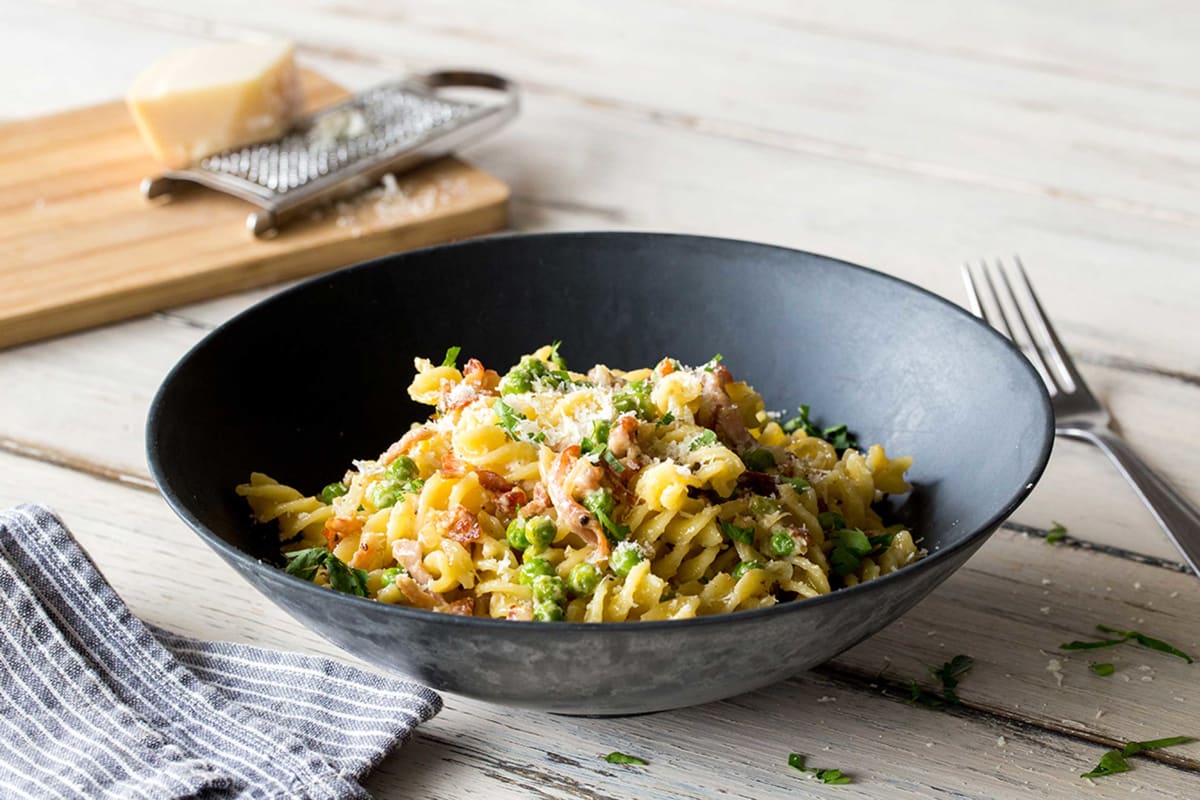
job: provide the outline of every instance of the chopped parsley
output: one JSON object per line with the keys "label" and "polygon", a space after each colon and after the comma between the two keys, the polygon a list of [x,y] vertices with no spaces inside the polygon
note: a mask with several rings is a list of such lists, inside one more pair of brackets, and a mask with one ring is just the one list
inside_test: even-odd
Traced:
{"label": "chopped parsley", "polygon": [[787,433],[793,433],[799,430],[803,430],[807,435],[821,437],[821,431],[809,420],[810,408],[808,405],[800,405],[798,416],[782,423],[782,429]]}
{"label": "chopped parsley", "polygon": [[795,769],[812,775],[823,783],[834,785],[842,785],[852,783],[852,778],[836,769],[818,769],[806,767],[805,756],[797,753],[791,753],[788,757],[788,765]]}
{"label": "chopped parsley", "polygon": [[719,364],[723,361],[723,355],[722,356],[719,352],[703,365],[703,370],[711,373],[716,367]]}
{"label": "chopped parsley", "polygon": [[1088,665],[1090,670],[1097,675],[1106,677],[1111,676],[1114,672],[1115,668],[1112,663],[1099,663],[1093,662]]}
{"label": "chopped parsley", "polygon": [[1189,664],[1194,663],[1194,659],[1183,651],[1163,641],[1133,630],[1121,630],[1103,625],[1095,626],[1100,632],[1114,635],[1119,638],[1103,639],[1092,641],[1074,641],[1060,644],[1060,649],[1067,650],[1082,650],[1102,648],[1119,645],[1131,640],[1144,647],[1184,659]]}
{"label": "chopped parsley", "polygon": [[493,410],[499,418],[499,422],[497,424],[505,430],[511,439],[515,441],[521,439],[515,427],[522,419],[513,408],[502,399],[498,399],[493,405]]}
{"label": "chopped parsley", "polygon": [[819,513],[818,520],[820,525],[823,530],[829,530],[845,528],[846,524],[845,520],[840,513],[829,511]]}
{"label": "chopped parsley", "polygon": [[806,405],[800,405],[798,416],[784,422],[781,426],[785,433],[793,433],[802,429],[807,436],[822,438],[831,443],[840,454],[847,449],[857,449],[859,445],[855,437],[850,433],[846,424],[835,425],[822,429],[812,422],[810,418],[810,407]]}
{"label": "chopped parsley", "polygon": [[1048,531],[1045,539],[1046,544],[1053,545],[1063,540],[1066,536],[1068,529],[1056,521],[1052,520],[1052,526]]}
{"label": "chopped parsley", "polygon": [[620,413],[626,413],[633,412],[640,418],[647,421],[653,420],[656,415],[656,409],[650,398],[652,387],[649,381],[645,380],[631,381],[613,395],[613,406]]}
{"label": "chopped parsley", "polygon": [[457,359],[461,351],[461,346],[452,346],[447,349],[441,366],[444,367],[456,368]]}
{"label": "chopped parsley", "polygon": [[674,415],[670,410],[658,420],[656,424],[660,426],[665,426],[671,424],[675,419]]}
{"label": "chopped parsley", "polygon": [[1103,754],[1098,763],[1091,771],[1080,775],[1084,778],[1096,778],[1129,771],[1131,768],[1120,750],[1110,750]]}
{"label": "chopped parsley", "polygon": [[689,451],[695,451],[701,448],[711,446],[717,443],[718,439],[717,434],[712,429],[705,429],[702,433],[696,436],[691,442],[689,447]]}
{"label": "chopped parsley", "polygon": [[823,431],[822,436],[825,440],[832,444],[839,455],[847,449],[857,449],[859,445],[855,437],[849,432],[846,424],[839,425],[827,428]]}
{"label": "chopped parsley", "polygon": [[562,344],[561,340],[552,343],[549,354],[549,360],[560,370],[565,371],[567,368],[565,360],[559,353],[559,349]]}
{"label": "chopped parsley", "polygon": [[[525,417],[520,414],[502,399],[497,399],[492,408],[499,418],[498,426],[504,429],[511,439],[515,441],[520,441],[522,437],[517,429],[519,423],[526,421]],[[525,437],[529,441],[540,443],[545,441],[545,433],[538,431]]]}
{"label": "chopped parsley", "polygon": [[807,480],[798,477],[792,478],[781,477],[780,481],[789,485],[790,485],[798,494],[812,487]]}
{"label": "chopped parsley", "polygon": [[932,674],[940,680],[943,688],[943,695],[947,704],[960,705],[960,701],[955,691],[958,685],[958,679],[967,673],[973,667],[973,658],[960,654],[953,657],[950,661],[946,662],[938,669],[931,669]]}
{"label": "chopped parsley", "polygon": [[1197,741],[1194,737],[1176,736],[1156,740],[1144,741],[1132,741],[1128,743],[1120,750],[1112,749],[1102,755],[1097,766],[1090,771],[1080,776],[1086,778],[1097,778],[1128,771],[1132,768],[1125,758],[1139,753]]}
{"label": "chopped parsley", "polygon": [[606,762],[614,764],[628,764],[642,766],[648,766],[649,762],[639,757],[630,755],[618,751],[614,751],[603,757]]}
{"label": "chopped parsley", "polygon": [[323,546],[285,553],[289,561],[285,571],[290,574],[311,582],[315,579],[320,568],[324,567],[327,573],[330,587],[337,591],[365,598],[368,594],[366,585],[368,574],[365,570],[352,568]]}
{"label": "chopped parsley", "polygon": [[940,681],[942,686],[942,697],[931,694],[922,689],[915,680],[910,683],[910,696],[907,702],[911,705],[921,705],[931,708],[940,708],[946,705],[962,705],[956,691],[960,678],[970,671],[974,662],[970,656],[959,654],[938,668],[929,667],[930,673]]}
{"label": "chopped parsley", "polygon": [[738,542],[749,545],[752,545],[754,541],[754,528],[743,528],[723,520],[718,520],[723,534],[732,541]]}
{"label": "chopped parsley", "polygon": [[586,494],[583,501],[583,506],[595,516],[600,523],[607,537],[612,541],[621,542],[628,538],[630,531],[630,527],[617,524],[612,518],[616,505],[612,492],[606,488],[600,488]]}
{"label": "chopped parsley", "polygon": [[611,423],[601,420],[594,420],[591,435],[582,439],[580,445],[581,455],[589,458],[593,463],[597,463],[606,450],[611,428]]}
{"label": "chopped parsley", "polygon": [[940,708],[945,704],[943,700],[935,696],[924,691],[916,681],[910,681],[910,696],[907,702],[911,705],[920,705],[932,708]]}

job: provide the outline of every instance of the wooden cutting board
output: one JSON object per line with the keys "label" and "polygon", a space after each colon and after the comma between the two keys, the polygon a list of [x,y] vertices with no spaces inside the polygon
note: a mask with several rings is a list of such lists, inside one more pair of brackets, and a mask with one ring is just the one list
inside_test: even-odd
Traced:
{"label": "wooden cutting board", "polygon": [[[122,102],[111,103],[0,126],[0,348],[282,280],[317,273],[388,253],[498,230],[506,226],[509,189],[498,179],[454,158],[443,158],[400,176],[392,192],[382,188],[289,225],[273,239],[255,239],[245,230],[250,204],[198,187],[161,203],[146,201],[139,192],[140,180],[160,169],[148,155]],[[303,74],[307,105],[313,109],[344,97],[347,91],[312,73]]]}

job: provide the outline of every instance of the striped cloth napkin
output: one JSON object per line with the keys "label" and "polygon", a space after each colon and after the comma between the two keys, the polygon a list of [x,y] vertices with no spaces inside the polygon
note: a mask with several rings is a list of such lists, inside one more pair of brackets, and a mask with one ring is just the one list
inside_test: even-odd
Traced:
{"label": "striped cloth napkin", "polygon": [[230,643],[199,641],[148,627],[130,612],[59,520],[44,507],[27,505],[0,514],[0,798],[369,798],[358,780],[442,706],[440,698],[428,689],[326,659]]}

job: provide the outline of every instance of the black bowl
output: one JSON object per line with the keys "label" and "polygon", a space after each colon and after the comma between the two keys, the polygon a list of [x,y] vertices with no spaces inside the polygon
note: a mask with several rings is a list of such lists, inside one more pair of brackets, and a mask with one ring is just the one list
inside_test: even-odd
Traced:
{"label": "black bowl", "polygon": [[[579,233],[489,238],[390,256],[320,277],[283,292],[227,322],[194,347],[167,377],[149,411],[147,457],[154,476],[171,507],[254,586],[305,624],[356,656],[445,690],[500,703],[580,714],[636,713],[703,703],[760,687],[824,662],[900,616],[958,568],[1030,492],[1047,462],[1053,439],[1052,408],[1037,374],[1010,343],[943,298],[881,273],[805,252],[722,239],[636,233]],[[719,351],[732,371],[762,392],[769,408],[790,410],[805,402],[823,422],[848,422],[863,443],[883,442],[891,454],[912,454],[914,491],[894,509],[922,537],[929,557],[884,578],[817,598],[759,610],[679,621],[588,624],[518,622],[444,615],[360,599],[314,586],[279,571],[273,530],[252,525],[245,502],[232,489],[256,469],[294,486],[315,489],[342,473],[352,458],[375,455],[429,411],[407,399],[413,355],[438,356],[451,344],[493,367],[505,367],[542,344],[559,339],[571,365],[648,366],[666,355],[701,364]]]}

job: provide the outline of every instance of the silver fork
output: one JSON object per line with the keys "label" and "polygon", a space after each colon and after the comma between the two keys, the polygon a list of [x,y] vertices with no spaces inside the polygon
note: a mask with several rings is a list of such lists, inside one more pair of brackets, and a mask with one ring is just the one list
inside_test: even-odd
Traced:
{"label": "silver fork", "polygon": [[[1111,416],[1087,386],[1055,332],[1034,291],[1019,258],[1014,258],[1015,269],[1006,269],[1000,260],[992,269],[983,261],[977,271],[983,280],[977,280],[971,267],[965,263],[962,270],[972,311],[1010,339],[1021,349],[1040,375],[1050,395],[1055,416],[1057,435],[1089,442],[1102,450],[1136,491],[1195,574],[1200,575],[1200,511],[1158,474],[1113,430]],[[1023,301],[1019,303],[1014,283],[1022,290]]]}

